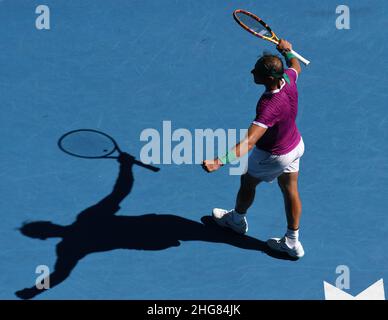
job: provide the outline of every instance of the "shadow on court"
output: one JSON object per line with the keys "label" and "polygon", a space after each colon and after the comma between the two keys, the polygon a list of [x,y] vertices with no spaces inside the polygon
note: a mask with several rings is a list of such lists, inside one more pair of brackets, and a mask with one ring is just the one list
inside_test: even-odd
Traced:
{"label": "shadow on court", "polygon": [[[210,216],[205,216],[201,218],[202,223],[187,219],[176,215],[158,214],[148,214],[137,216],[118,216],[114,215],[120,210],[119,203],[131,192],[134,182],[132,170],[135,159],[128,154],[124,153],[119,158],[120,168],[118,177],[112,192],[96,204],[82,211],[77,217],[76,221],[70,225],[64,226],[48,221],[38,221],[25,224],[20,228],[22,234],[29,237],[44,240],[48,238],[63,238],[56,246],[57,258],[53,272],[49,276],[51,288],[63,282],[70,274],[80,260],[91,253],[107,251],[118,249],[151,250],[162,250],[181,245],[181,241],[201,241],[228,244],[243,249],[261,251],[275,258],[293,260],[286,255],[271,251],[263,241],[247,236],[241,236],[219,227],[215,224]],[[17,296],[22,299],[30,299],[45,291],[32,286],[16,292]]]}

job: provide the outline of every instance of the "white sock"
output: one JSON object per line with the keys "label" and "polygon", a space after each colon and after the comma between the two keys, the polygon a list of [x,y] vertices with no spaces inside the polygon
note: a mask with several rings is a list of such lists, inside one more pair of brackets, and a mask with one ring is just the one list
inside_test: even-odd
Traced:
{"label": "white sock", "polygon": [[287,229],[286,235],[286,242],[288,246],[292,248],[293,247],[299,242],[299,230],[300,229],[296,230]]}
{"label": "white sock", "polygon": [[232,217],[234,222],[237,223],[241,223],[241,221],[245,218],[246,214],[242,214],[238,213],[234,210],[233,209]]}

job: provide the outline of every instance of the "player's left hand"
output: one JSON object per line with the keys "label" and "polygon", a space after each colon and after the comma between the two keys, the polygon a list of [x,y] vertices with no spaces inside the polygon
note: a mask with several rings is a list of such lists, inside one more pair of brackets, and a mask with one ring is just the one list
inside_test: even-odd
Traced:
{"label": "player's left hand", "polygon": [[288,52],[292,50],[292,44],[286,40],[282,39],[279,42],[278,46],[277,44],[277,49],[281,54]]}
{"label": "player's left hand", "polygon": [[209,173],[217,170],[223,165],[219,159],[217,158],[218,159],[211,160],[207,160],[203,161],[202,166],[202,167],[205,171],[209,172]]}

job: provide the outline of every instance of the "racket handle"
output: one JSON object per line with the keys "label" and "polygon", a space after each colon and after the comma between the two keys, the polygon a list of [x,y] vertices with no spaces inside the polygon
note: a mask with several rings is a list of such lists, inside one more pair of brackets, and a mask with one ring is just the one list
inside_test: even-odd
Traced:
{"label": "racket handle", "polygon": [[143,162],[136,160],[134,160],[134,162],[135,164],[147,169],[151,170],[152,171],[157,172],[161,169],[156,167],[155,167],[151,165],[145,164]]}
{"label": "racket handle", "polygon": [[289,51],[299,60],[306,65],[306,66],[310,64],[310,61],[306,59],[299,54],[293,50]]}

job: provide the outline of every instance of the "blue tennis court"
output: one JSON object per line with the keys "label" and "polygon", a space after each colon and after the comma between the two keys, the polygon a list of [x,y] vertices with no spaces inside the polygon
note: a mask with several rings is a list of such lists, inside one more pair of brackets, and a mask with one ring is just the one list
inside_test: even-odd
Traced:
{"label": "blue tennis court", "polygon": [[[0,299],[19,299],[14,293],[35,286],[37,266],[47,266],[54,273],[52,289],[30,294],[36,299],[325,299],[323,281],[336,285],[336,267],[343,264],[350,269],[350,288],[343,290],[354,296],[380,279],[388,279],[387,229],[388,151],[387,76],[386,51],[388,35],[385,29],[388,6],[386,1],[349,0],[350,29],[339,30],[336,26],[338,1],[313,0],[264,2],[253,1],[97,0],[69,1],[1,0],[0,5],[0,38],[1,158]],[[238,236],[216,226],[210,216],[213,207],[233,208],[240,176],[229,174],[229,167],[209,175],[198,164],[156,163],[157,172],[111,159],[85,159],[70,156],[58,148],[58,139],[69,131],[87,128],[105,132],[114,138],[122,150],[139,159],[146,142],[140,138],[145,129],[153,129],[163,135],[163,123],[170,123],[172,131],[184,128],[194,137],[195,129],[247,129],[255,115],[255,106],[264,89],[253,84],[250,71],[264,50],[277,52],[274,46],[247,33],[233,21],[232,13],[237,7],[252,11],[267,21],[278,35],[291,41],[296,50],[312,61],[298,79],[299,97],[298,125],[306,146],[300,169],[300,190],[303,206],[300,234],[306,253],[302,259],[295,261],[269,251],[265,243],[268,238],[283,235],[286,227],[282,196],[276,183],[258,185],[256,199],[248,214],[249,230],[247,236]],[[36,29],[36,8],[43,4],[50,8],[50,30]]]}

